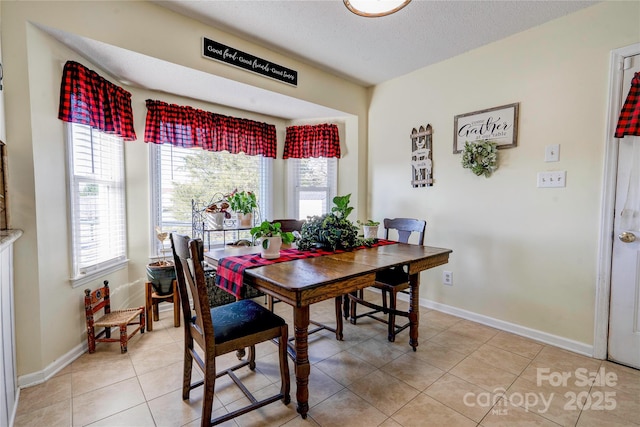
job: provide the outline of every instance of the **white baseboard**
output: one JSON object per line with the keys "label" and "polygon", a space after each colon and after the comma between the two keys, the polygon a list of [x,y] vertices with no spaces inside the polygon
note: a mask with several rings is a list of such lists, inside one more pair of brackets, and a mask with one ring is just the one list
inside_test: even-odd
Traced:
{"label": "white baseboard", "polygon": [[74,361],[83,354],[88,351],[88,345],[86,341],[84,343],[75,347],[64,355],[50,364],[43,370],[28,374],[22,375],[18,377],[18,387],[23,388],[33,386],[45,382]]}
{"label": "white baseboard", "polygon": [[[516,324],[497,319],[455,307],[433,301],[428,299],[420,298],[419,305],[423,307],[449,314],[489,326],[494,328],[538,341],[547,344],[590,357],[594,357],[594,349],[593,345],[580,342]],[[409,298],[406,294],[399,293],[397,298],[407,302]]]}
{"label": "white baseboard", "polygon": [[588,344],[544,332],[516,324],[482,315],[462,309],[450,306],[425,299],[420,299],[420,305],[423,307],[436,310],[479,323],[498,329],[518,335],[561,348],[593,358],[593,346]]}

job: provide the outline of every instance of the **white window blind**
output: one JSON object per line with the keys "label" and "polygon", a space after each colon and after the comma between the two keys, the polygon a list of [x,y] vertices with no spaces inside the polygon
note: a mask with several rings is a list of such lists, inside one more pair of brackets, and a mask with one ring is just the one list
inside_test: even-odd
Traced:
{"label": "white window blind", "polygon": [[288,159],[289,191],[289,215],[299,219],[305,219],[309,216],[321,215],[329,212],[332,206],[332,200],[337,194],[337,158],[321,158]]}
{"label": "white window blind", "polygon": [[70,205],[72,232],[73,270],[72,274],[74,279],[109,268],[126,260],[126,227],[123,143],[120,137],[100,132],[85,125],[69,123],[68,127]]}
{"label": "white window blind", "polygon": [[[272,209],[271,203],[272,195],[272,159],[259,156],[248,156],[244,154],[232,154],[226,151],[213,152],[195,148],[184,148],[166,144],[152,145],[151,167],[154,204],[154,217],[153,226],[159,226],[164,231],[173,231],[192,236],[192,199],[201,207],[209,203],[215,196],[226,195],[235,189],[255,192],[259,204],[258,221],[269,217]],[[152,243],[153,255],[157,256],[171,250],[168,239],[163,246],[155,237]],[[211,245],[221,244],[225,237],[220,233],[210,233],[206,238]],[[226,235],[227,242],[235,236]]]}

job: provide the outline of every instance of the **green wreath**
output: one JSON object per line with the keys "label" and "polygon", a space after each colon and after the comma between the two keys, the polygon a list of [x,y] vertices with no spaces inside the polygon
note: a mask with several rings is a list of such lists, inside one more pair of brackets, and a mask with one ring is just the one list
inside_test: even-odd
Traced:
{"label": "green wreath", "polygon": [[498,168],[497,163],[497,143],[485,140],[474,143],[465,142],[465,144],[462,156],[462,166],[471,170],[477,176],[483,175],[486,177],[490,177],[493,172]]}

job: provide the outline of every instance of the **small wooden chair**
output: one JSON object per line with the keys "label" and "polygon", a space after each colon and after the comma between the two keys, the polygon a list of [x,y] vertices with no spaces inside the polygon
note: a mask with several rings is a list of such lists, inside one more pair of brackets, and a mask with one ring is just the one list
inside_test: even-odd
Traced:
{"label": "small wooden chair", "polygon": [[[251,299],[240,300],[210,309],[200,251],[203,243],[199,238],[190,240],[187,236],[171,233],[171,242],[182,306],[185,334],[182,398],[188,401],[191,389],[204,385],[202,403],[201,426],[209,426],[221,423],[281,399],[285,405],[290,404],[290,379],[287,350],[288,346],[288,326],[282,318],[269,311]],[[255,357],[255,344],[277,339],[279,346],[279,363],[281,379],[280,392],[258,401],[233,372],[247,365],[252,370],[256,368]],[[211,420],[216,379],[224,375],[228,375],[249,400],[250,404]],[[216,368],[216,357],[228,353],[244,349],[249,346],[249,357],[234,366],[220,372]],[[204,374],[204,380],[191,384],[192,369],[194,360]],[[193,313],[189,299],[189,291],[193,300]],[[194,343],[200,347],[202,352],[197,352]]]}
{"label": "small wooden chair", "polygon": [[[399,267],[384,270],[377,273],[373,287],[380,289],[382,293],[382,305],[375,304],[364,299],[364,291],[360,290],[349,295],[350,303],[350,320],[352,324],[356,324],[358,318],[366,316],[384,323],[388,324],[388,341],[395,342],[395,335],[408,327],[410,322],[400,326],[395,325],[396,316],[409,317],[409,313],[405,311],[399,311],[396,307],[397,293],[409,289],[409,276],[405,269]],[[410,236],[417,232],[419,245],[423,245],[426,226],[426,221],[408,218],[397,218],[395,219],[384,219],[385,239],[389,239],[389,230],[397,231],[399,243],[408,243]],[[357,315],[356,310],[357,303],[373,309],[371,311]],[[388,319],[377,316],[377,313],[388,314]],[[389,304],[387,304],[387,292],[389,296]]]}
{"label": "small wooden chair", "polygon": [[[84,301],[86,317],[88,348],[89,346],[89,353],[95,353],[96,342],[120,342],[121,349],[121,353],[126,353],[128,340],[138,332],[145,333],[145,307],[125,309],[111,311],[108,281],[104,280],[104,286],[93,291],[86,288]],[[120,338],[111,338],[111,327],[118,327],[120,331]],[[100,309],[104,309],[104,315],[96,320],[94,316]],[[129,335],[127,329],[128,325],[138,325]],[[105,328],[96,335],[95,328]],[[140,318],[137,322],[133,322],[136,318]],[[106,338],[100,338],[103,334]]]}
{"label": "small wooden chair", "polygon": [[147,324],[147,331],[153,331],[153,321],[159,321],[159,313],[158,304],[162,302],[168,302],[173,303],[174,319],[174,327],[180,327],[181,324],[180,319],[180,302],[177,281],[173,279],[172,288],[172,293],[165,295],[161,295],[154,291],[152,282],[146,282],[145,287],[146,314]]}

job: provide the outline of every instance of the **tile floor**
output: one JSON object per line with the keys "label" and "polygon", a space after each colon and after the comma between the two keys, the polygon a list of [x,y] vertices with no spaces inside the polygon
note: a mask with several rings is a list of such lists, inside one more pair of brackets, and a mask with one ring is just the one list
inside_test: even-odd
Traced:
{"label": "tile floor", "polygon": [[[408,345],[408,331],[401,332],[396,343],[387,343],[385,325],[367,318],[360,320],[357,326],[345,323],[344,341],[339,342],[329,333],[321,332],[310,336],[310,410],[307,420],[302,420],[295,410],[295,378],[292,370],[292,402],[287,407],[279,401],[225,423],[225,426],[519,426],[640,426],[640,371],[579,355],[439,312],[422,308],[418,351],[413,353]],[[201,390],[192,390],[190,402],[181,399],[183,329],[172,327],[172,311],[164,311],[152,332],[137,336],[130,342],[128,354],[120,354],[118,344],[98,344],[97,353],[83,355],[45,383],[21,390],[15,426],[200,426]],[[241,376],[251,390],[257,394],[271,392],[279,386],[276,345],[265,343],[257,347],[257,371],[243,370]],[[227,381],[218,380],[213,413],[235,409],[246,401],[241,392]],[[312,306],[312,319],[328,323],[334,321],[332,301]],[[291,324],[291,308],[280,302],[275,310]],[[218,358],[219,368],[234,361],[233,354]],[[587,378],[599,373],[601,380],[590,386]]]}

